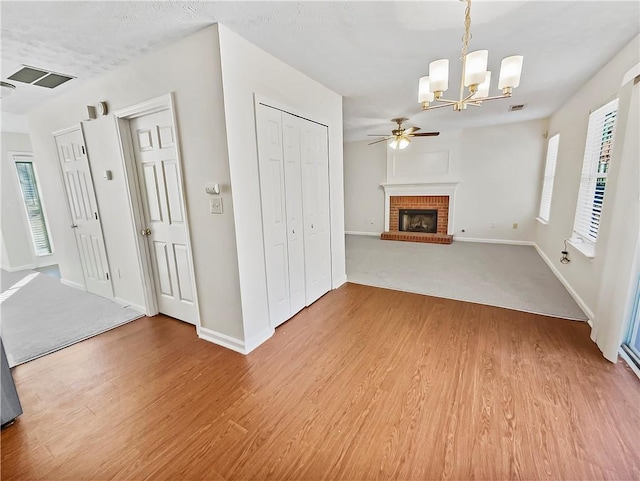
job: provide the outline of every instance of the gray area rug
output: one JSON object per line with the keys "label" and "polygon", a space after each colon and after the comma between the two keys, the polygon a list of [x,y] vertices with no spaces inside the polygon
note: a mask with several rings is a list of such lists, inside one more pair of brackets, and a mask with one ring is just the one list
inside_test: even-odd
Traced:
{"label": "gray area rug", "polygon": [[501,307],[573,320],[587,320],[587,317],[533,247],[495,244],[456,242],[450,245],[423,244],[410,242],[384,241],[375,237],[346,235],[346,266],[348,282]]}
{"label": "gray area rug", "polygon": [[56,278],[34,271],[28,270],[10,273],[2,270],[0,280],[1,293],[0,318],[0,329],[10,366],[14,366],[63,348],[143,316],[140,312],[128,307],[123,307],[111,300],[64,285]]}

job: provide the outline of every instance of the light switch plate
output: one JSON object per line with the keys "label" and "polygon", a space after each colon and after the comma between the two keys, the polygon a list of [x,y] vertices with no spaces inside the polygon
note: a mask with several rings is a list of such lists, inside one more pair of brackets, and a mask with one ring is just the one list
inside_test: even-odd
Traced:
{"label": "light switch plate", "polygon": [[213,214],[223,214],[222,198],[215,197],[210,199],[210,213]]}
{"label": "light switch plate", "polygon": [[212,184],[205,187],[205,191],[207,194],[218,195],[220,194],[220,185],[216,183],[217,184]]}

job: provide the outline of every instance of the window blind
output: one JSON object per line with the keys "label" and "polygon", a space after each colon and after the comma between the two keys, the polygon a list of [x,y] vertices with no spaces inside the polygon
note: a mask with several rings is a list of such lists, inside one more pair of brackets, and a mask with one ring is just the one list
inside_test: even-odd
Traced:
{"label": "window blind", "polygon": [[550,217],[550,212],[554,181],[559,143],[559,133],[549,139],[546,160],[540,207],[539,216],[543,220],[548,222]]}
{"label": "window blind", "polygon": [[590,114],[583,163],[574,227],[574,233],[581,237],[586,241],[596,243],[601,219],[602,208],[614,138],[618,103],[618,99],[615,99]]}
{"label": "window blind", "polygon": [[15,161],[19,182],[26,209],[29,224],[36,253],[38,256],[51,254],[52,252],[44,215],[39,194],[33,165],[31,161]]}

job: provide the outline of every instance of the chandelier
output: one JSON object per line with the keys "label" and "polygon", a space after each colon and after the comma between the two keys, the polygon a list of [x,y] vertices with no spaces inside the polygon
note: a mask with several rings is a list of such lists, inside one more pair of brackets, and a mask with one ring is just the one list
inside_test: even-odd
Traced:
{"label": "chandelier", "polygon": [[[461,111],[466,109],[468,105],[479,106],[485,101],[512,97],[512,89],[519,86],[523,60],[523,56],[518,55],[507,57],[502,60],[498,86],[503,94],[496,96],[489,96],[491,72],[487,71],[488,55],[488,50],[479,50],[468,53],[468,45],[471,38],[470,28],[471,22],[471,0],[466,0],[465,19],[465,30],[462,39],[463,44],[461,57],[462,65],[462,74],[460,82],[459,100],[447,100],[442,97],[444,92],[448,89],[449,73],[449,59],[441,59],[431,62],[429,66],[429,76],[420,77],[418,99],[424,111],[443,107],[452,106],[454,111]],[[439,104],[433,105],[428,105],[435,100]],[[468,86],[468,93],[464,88]]]}

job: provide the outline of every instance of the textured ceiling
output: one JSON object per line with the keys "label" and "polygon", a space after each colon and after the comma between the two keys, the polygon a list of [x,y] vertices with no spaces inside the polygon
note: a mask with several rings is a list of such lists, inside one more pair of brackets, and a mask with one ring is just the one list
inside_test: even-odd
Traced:
{"label": "textured ceiling", "polygon": [[[525,56],[521,86],[515,90],[513,99],[489,103],[481,108],[459,113],[446,109],[422,113],[417,102],[417,79],[428,72],[428,62],[446,56],[451,62],[449,97],[455,97],[460,73],[459,58],[465,3],[451,0],[422,2],[68,2],[1,2],[2,24],[2,80],[13,73],[22,63],[79,77],[53,91],[18,83],[15,94],[2,100],[2,111],[21,114],[78,84],[218,21],[282,60],[344,96],[345,139],[363,139],[367,133],[384,133],[391,128],[390,117],[404,115],[424,129],[449,129],[547,117],[640,30],[640,3],[636,1],[506,2],[474,1],[472,9],[472,50],[489,48],[489,69],[493,71],[493,94],[498,94],[496,86],[501,58],[517,53]],[[527,104],[522,112],[507,112],[509,104]]]}

